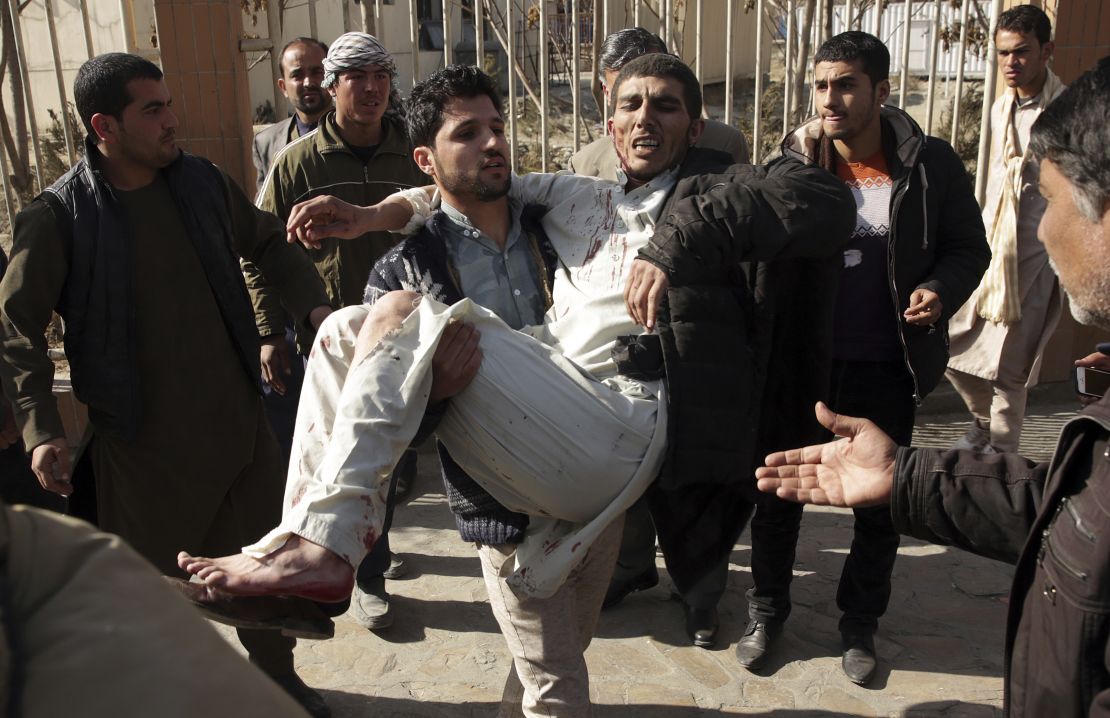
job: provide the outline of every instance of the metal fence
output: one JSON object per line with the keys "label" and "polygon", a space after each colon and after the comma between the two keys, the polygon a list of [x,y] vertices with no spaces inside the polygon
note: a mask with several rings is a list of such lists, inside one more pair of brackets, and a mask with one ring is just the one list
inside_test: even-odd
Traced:
{"label": "metal fence", "polygon": [[[750,143],[757,149],[770,133],[778,137],[800,118],[787,111],[793,106],[810,107],[810,81],[793,82],[800,73],[812,73],[813,51],[828,34],[856,27],[879,35],[892,51],[892,77],[902,90],[913,75],[927,78],[926,132],[931,132],[938,86],[956,99],[950,140],[959,132],[959,104],[966,78],[984,78],[978,167],[984,167],[989,140],[989,107],[995,91],[996,63],[992,37],[984,56],[969,55],[967,33],[971,0],[963,0],[958,12],[945,0],[927,0],[890,4],[878,15],[873,0],[816,0],[816,18],[831,10],[831,28],[812,21],[808,41],[802,44],[799,30],[805,23],[806,0],[751,0],[752,12],[744,12],[741,0],[565,0],[424,0],[424,13],[437,4],[443,41],[439,66],[453,61],[457,38],[482,49],[495,40],[507,77],[507,113],[515,168],[519,159],[519,119],[524,104],[531,103],[538,116],[538,136],[528,140],[538,151],[540,169],[552,169],[549,124],[554,107],[572,125],[571,150],[578,151],[583,139],[584,105],[596,84],[596,43],[609,31],[638,24],[656,29],[672,48],[681,49],[700,78],[704,76],[703,40],[713,33],[725,32],[725,102],[721,120],[737,125],[735,61],[745,53],[755,53],[754,85],[750,105]],[[9,67],[4,92],[13,93],[12,74],[18,73],[27,116],[27,136],[14,139],[32,149],[39,188],[51,179],[42,176],[42,139],[35,107],[57,100],[63,108],[69,100],[62,66],[53,0],[29,0],[41,20],[33,31],[21,26],[17,1],[4,4],[14,31],[17,67]],[[153,18],[152,0],[76,0],[83,24],[83,56],[114,50],[138,52],[158,61],[156,52],[138,42],[136,11]],[[339,3],[343,28],[382,27],[383,0],[366,0],[355,6],[348,0],[307,0],[308,27],[285,27],[285,35],[319,34],[318,13]],[[406,80],[421,77],[421,30],[429,20],[421,18],[420,0],[387,0],[386,4],[408,13],[407,37],[383,37],[390,50],[412,57]],[[44,98],[42,82],[33,89],[29,79],[27,45],[50,48],[56,97]],[[242,40],[241,51],[267,54],[275,77],[281,71],[273,48],[282,46],[278,13],[267,15],[268,38]],[[100,14],[108,4],[117,10],[120,29],[111,42],[94,43],[89,2],[95,2]],[[774,82],[782,87],[783,125],[770,127],[763,121],[764,89]],[[8,152],[0,151],[5,207],[10,220],[14,207]],[[731,40],[739,22],[756,23],[754,47]],[[947,52],[941,47],[940,29],[958,24],[963,33]],[[975,1],[994,27],[1003,0]],[[569,110],[551,100],[551,85],[569,87]],[[78,142],[64,121],[66,150],[72,162]],[[985,172],[977,172],[977,193],[981,199]]]}

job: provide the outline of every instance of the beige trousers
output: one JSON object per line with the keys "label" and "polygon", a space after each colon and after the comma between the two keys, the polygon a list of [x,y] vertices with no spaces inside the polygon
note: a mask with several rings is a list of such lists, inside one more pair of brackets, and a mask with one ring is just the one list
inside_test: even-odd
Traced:
{"label": "beige trousers", "polygon": [[506,680],[498,718],[589,718],[592,714],[588,674],[584,653],[592,640],[604,597],[611,579],[620,545],[624,520],[622,516],[611,523],[596,540],[582,561],[553,595],[540,599],[518,594],[510,589],[504,579],[511,573],[516,546],[509,544],[498,545],[478,544],[483,574],[492,610],[513,657],[513,665]]}
{"label": "beige trousers", "polygon": [[1009,380],[1001,376],[993,381],[949,368],[945,375],[963,399],[973,417],[980,427],[989,429],[991,446],[1000,452],[1018,452],[1026,407],[1028,391],[1025,378]]}
{"label": "beige trousers", "polygon": [[368,355],[352,365],[357,329],[372,310],[360,305],[334,312],[320,328],[307,366],[293,442],[283,519],[279,527],[244,552],[259,557],[279,548],[293,533],[325,547],[356,567],[379,536],[391,471],[417,432],[424,415],[431,382],[431,361],[444,327],[456,319],[472,322],[481,333],[482,365],[476,377],[464,391],[452,398],[435,434],[461,468],[506,508],[533,516],[525,541],[514,552],[514,569],[506,579],[519,591],[539,598],[554,594],[598,536],[646,490],[661,468],[666,440],[666,411],[659,387],[596,380],[555,349],[511,328],[489,311],[466,300],[449,307],[425,297],[397,330],[387,335]]}

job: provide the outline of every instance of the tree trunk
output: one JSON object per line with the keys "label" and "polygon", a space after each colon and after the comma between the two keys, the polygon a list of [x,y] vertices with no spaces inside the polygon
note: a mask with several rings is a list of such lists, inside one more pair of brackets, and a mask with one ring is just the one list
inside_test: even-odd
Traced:
{"label": "tree trunk", "polygon": [[2,93],[0,93],[0,138],[11,162],[9,180],[15,190],[20,205],[28,201],[33,193],[33,184],[30,167],[27,120],[23,82],[19,67],[11,11],[10,0],[0,0],[0,40],[2,44],[0,51],[0,84],[5,76],[10,77],[10,86],[15,127],[13,134],[4,105]]}
{"label": "tree trunk", "polygon": [[600,47],[605,38],[603,32],[602,22],[603,12],[601,3],[605,0],[594,0],[593,5],[594,20],[593,25],[594,30],[593,34],[592,51],[591,91],[600,115],[604,118],[604,95],[601,89],[599,59]]}
{"label": "tree trunk", "polygon": [[798,42],[792,91],[788,124],[793,127],[802,120],[805,113],[801,105],[803,93],[806,86],[806,75],[811,63],[811,35],[816,7],[816,0],[806,0],[805,9],[802,22],[797,34]]}
{"label": "tree trunk", "polygon": [[366,33],[377,37],[376,26],[376,20],[374,10],[374,0],[360,0],[359,7],[362,31]]}

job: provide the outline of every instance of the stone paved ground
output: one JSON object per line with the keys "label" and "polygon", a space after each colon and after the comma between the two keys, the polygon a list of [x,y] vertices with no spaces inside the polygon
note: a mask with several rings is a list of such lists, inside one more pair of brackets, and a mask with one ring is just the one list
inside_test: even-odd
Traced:
{"label": "stone paved ground", "polygon": [[[840,568],[851,538],[851,517],[847,511],[807,508],[795,569],[794,612],[767,667],[754,675],[738,666],[732,652],[747,619],[744,592],[749,586],[747,534],[733,553],[727,594],[722,602],[719,648],[707,651],[686,645],[678,602],[673,601],[660,557],[661,584],[604,613],[588,657],[597,718],[689,718],[718,715],[801,716],[1000,716],[1003,635],[1010,571],[1007,566],[952,549],[904,539],[895,571],[893,600],[876,639],[881,662],[876,679],[866,688],[854,686],[840,674],[835,593]],[[321,689],[338,718],[370,716],[458,718],[495,715],[509,659],[486,602],[475,552],[458,539],[442,491],[433,454],[424,453],[413,496],[397,513],[391,541],[411,569],[407,579],[388,582],[397,618],[394,627],[374,635],[345,616],[337,620],[336,638],[322,642],[302,641],[297,650],[298,670],[309,684]],[[1060,426],[1077,408],[1067,385],[1050,385],[1034,393],[1022,451],[1031,456],[1048,456]],[[917,445],[945,446],[964,430],[957,397],[941,392],[922,409],[915,438]]]}

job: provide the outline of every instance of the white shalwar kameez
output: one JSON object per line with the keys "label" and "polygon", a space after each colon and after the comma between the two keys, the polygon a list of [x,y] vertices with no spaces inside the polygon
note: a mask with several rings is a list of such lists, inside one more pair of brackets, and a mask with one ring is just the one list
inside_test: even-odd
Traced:
{"label": "white shalwar kameez", "polygon": [[[351,367],[356,334],[369,309],[363,305],[337,311],[321,326],[306,373],[293,444],[283,520],[278,528],[243,551],[258,558],[278,549],[293,533],[325,547],[356,567],[379,535],[390,473],[421,425],[431,385],[431,361],[444,327],[456,319],[473,323],[481,334],[482,365],[474,381],[451,401],[435,432],[456,462],[506,508],[533,516],[508,581],[518,591],[541,598],[552,595],[600,533],[644,492],[661,468],[666,446],[666,406],[660,382],[637,382],[618,375],[609,353],[617,337],[643,332],[628,316],[623,297],[625,279],[640,248],[646,245],[677,174],[673,170],[626,194],[622,185],[573,175],[534,174],[513,178],[511,193],[524,204],[547,205],[543,226],[561,261],[553,287],[553,303],[542,325],[515,332],[490,312],[465,299],[449,308],[425,296],[409,318],[357,364]],[[412,289],[418,291],[427,278],[414,276]]]}

